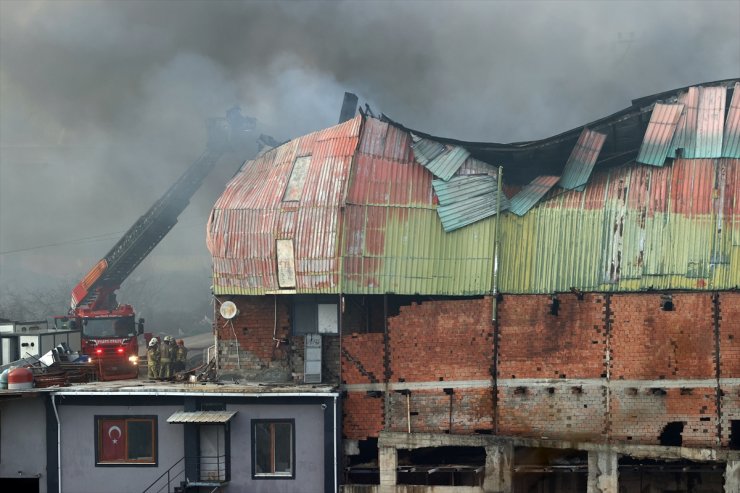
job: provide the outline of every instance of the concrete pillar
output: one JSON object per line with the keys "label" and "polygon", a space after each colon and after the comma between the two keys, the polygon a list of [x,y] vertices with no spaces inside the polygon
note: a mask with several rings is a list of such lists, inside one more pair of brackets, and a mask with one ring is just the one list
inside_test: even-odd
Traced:
{"label": "concrete pillar", "polygon": [[587,493],[618,493],[618,455],[614,452],[608,450],[604,451],[588,451],[588,472]]}
{"label": "concrete pillar", "polygon": [[513,445],[508,444],[496,445],[486,447],[486,454],[485,475],[483,485],[483,490],[487,493],[510,493],[512,490],[512,477]]}
{"label": "concrete pillar", "polygon": [[740,492],[740,461],[728,461],[726,465],[725,478],[724,493],[735,493]]}
{"label": "concrete pillar", "polygon": [[398,458],[397,449],[392,447],[380,447],[379,452],[379,466],[380,484],[379,493],[394,493],[396,488]]}

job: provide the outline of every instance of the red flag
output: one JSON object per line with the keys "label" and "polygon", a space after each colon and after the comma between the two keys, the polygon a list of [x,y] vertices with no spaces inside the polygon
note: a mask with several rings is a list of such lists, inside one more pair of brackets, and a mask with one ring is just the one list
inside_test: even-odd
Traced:
{"label": "red flag", "polygon": [[99,441],[100,447],[99,462],[105,462],[123,461],[126,459],[125,436],[125,421],[120,419],[105,419],[100,421],[99,428]]}

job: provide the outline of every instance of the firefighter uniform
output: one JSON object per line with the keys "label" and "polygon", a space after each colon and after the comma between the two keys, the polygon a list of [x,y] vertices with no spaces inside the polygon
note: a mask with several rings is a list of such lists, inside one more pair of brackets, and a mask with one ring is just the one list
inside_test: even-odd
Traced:
{"label": "firefighter uniform", "polygon": [[147,351],[148,378],[154,379],[159,378],[160,372],[160,355],[161,355],[157,340],[156,338],[152,338],[149,343]]}
{"label": "firefighter uniform", "polygon": [[172,374],[172,357],[171,336],[165,336],[163,346],[161,350],[160,362],[161,364],[159,377],[163,379],[169,379]]}
{"label": "firefighter uniform", "polygon": [[187,366],[187,356],[188,350],[184,345],[184,341],[181,339],[177,341],[176,352],[176,371],[184,371]]}

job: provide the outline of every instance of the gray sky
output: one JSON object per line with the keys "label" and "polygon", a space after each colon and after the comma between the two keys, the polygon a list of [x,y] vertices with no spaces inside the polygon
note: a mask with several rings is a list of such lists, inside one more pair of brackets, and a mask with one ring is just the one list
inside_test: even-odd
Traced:
{"label": "gray sky", "polygon": [[[628,106],[631,99],[695,83],[740,76],[740,1],[688,1],[350,2],[316,2],[82,1],[55,0],[47,2],[0,0],[0,252],[24,250],[0,255],[0,286],[23,285],[82,276],[204,149],[204,118],[221,115],[235,103],[258,120],[258,131],[284,140],[336,123],[344,90],[355,92],[375,109],[419,130],[460,139],[505,142],[543,138],[578,126]],[[183,296],[208,296],[210,258],[204,244],[205,222],[212,205],[240,162],[237,156],[223,159],[169,235],[133,275],[157,278],[164,287],[177,278],[178,291],[161,295],[169,304],[191,305]],[[63,245],[26,250],[55,243]]]}

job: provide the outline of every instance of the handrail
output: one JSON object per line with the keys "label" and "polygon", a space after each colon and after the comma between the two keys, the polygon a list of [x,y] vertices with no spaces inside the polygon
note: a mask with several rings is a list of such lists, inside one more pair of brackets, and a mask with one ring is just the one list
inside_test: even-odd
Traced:
{"label": "handrail", "polygon": [[[172,482],[185,473],[185,468],[175,473],[171,471],[185,460],[197,460],[196,464],[197,478],[195,481],[213,481],[223,483],[228,482],[227,459],[226,453],[221,455],[207,456],[185,456],[181,458],[152,482],[142,493],[160,493],[166,486],[166,491],[169,493]],[[152,489],[166,477],[166,482],[158,489]],[[192,482],[192,479],[185,477],[185,482]],[[215,477],[209,475],[215,472]],[[209,476],[211,477],[204,477],[204,473]]]}
{"label": "handrail", "polygon": [[[169,488],[171,481],[171,473],[172,469],[185,460],[185,457],[183,457],[174,464],[151,483],[142,493],[146,493],[150,491],[158,482],[166,476],[167,478],[167,490],[169,493]],[[173,477],[179,476],[181,474],[179,473]],[[158,491],[157,492],[161,491],[161,487]],[[184,468],[182,472],[184,473]]]}

